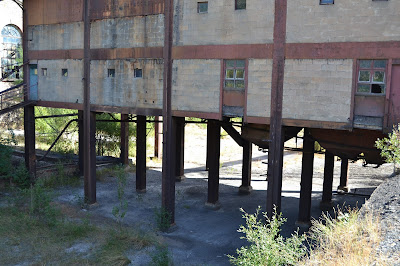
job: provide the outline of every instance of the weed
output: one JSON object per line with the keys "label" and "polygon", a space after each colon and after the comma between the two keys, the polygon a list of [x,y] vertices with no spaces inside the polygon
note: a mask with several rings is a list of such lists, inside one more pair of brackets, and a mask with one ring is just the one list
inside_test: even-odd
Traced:
{"label": "weed", "polygon": [[42,221],[47,223],[49,225],[54,226],[57,222],[57,218],[60,214],[59,210],[57,209],[51,204],[52,200],[52,196],[50,191],[43,186],[42,182],[39,180],[28,190],[26,191],[30,193],[31,202],[30,200],[30,214],[35,217]]}
{"label": "weed", "polygon": [[23,189],[29,188],[31,181],[30,183],[30,178],[29,173],[26,168],[23,162],[22,164],[22,161],[16,169],[15,172],[12,177],[12,180],[15,185],[20,188]]}
{"label": "weed", "polygon": [[157,227],[160,231],[164,232],[168,230],[170,228],[171,224],[171,219],[172,217],[170,212],[163,207],[161,208],[156,208],[155,211],[156,221]]}
{"label": "weed", "polygon": [[375,143],[376,147],[381,150],[381,155],[385,160],[388,163],[400,164],[400,124],[398,124],[398,125],[394,127],[392,132],[390,133],[389,134],[388,138],[383,138],[381,141],[378,137],[378,139]]}
{"label": "weed", "polygon": [[245,234],[245,237],[240,238],[245,239],[251,244],[247,247],[242,247],[236,250],[238,257],[228,255],[230,262],[236,265],[295,265],[306,253],[306,249],[302,243],[306,238],[304,235],[299,236],[297,231],[290,237],[285,239],[279,234],[280,228],[286,220],[281,214],[277,214],[275,209],[272,217],[270,220],[265,212],[263,215],[267,222],[259,220],[260,207],[258,207],[255,214],[248,214],[242,208],[243,216],[246,221],[246,226],[241,225],[238,231]]}
{"label": "weed", "polygon": [[125,194],[125,188],[127,180],[127,176],[125,172],[123,167],[121,166],[116,172],[118,188],[117,189],[118,201],[118,205],[113,207],[112,212],[112,213],[117,220],[121,230],[122,224],[122,222],[126,214],[128,205]]}
{"label": "weed", "polygon": [[9,179],[12,177],[12,173],[13,167],[11,161],[12,152],[13,152],[11,148],[7,146],[0,144],[0,178],[3,179]]}
{"label": "weed", "polygon": [[151,254],[151,256],[152,262],[151,260],[151,265],[158,266],[167,266],[172,265],[172,260],[169,253],[168,249],[166,246],[158,245],[156,248],[155,252]]}

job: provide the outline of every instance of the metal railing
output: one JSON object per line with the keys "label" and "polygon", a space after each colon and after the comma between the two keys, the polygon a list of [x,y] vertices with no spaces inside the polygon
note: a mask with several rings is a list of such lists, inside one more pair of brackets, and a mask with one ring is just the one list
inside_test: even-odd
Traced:
{"label": "metal railing", "polygon": [[17,85],[5,90],[0,92],[0,113],[4,112],[8,109],[13,109],[13,107],[19,105],[23,103],[25,99],[26,93],[24,89],[23,83]]}

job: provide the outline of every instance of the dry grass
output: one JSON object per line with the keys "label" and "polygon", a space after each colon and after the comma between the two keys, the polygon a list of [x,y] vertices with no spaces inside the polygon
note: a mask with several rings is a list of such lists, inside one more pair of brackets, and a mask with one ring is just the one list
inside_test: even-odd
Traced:
{"label": "dry grass", "polygon": [[320,220],[315,220],[311,229],[311,238],[314,243],[316,248],[310,252],[310,256],[301,263],[301,265],[388,265],[387,258],[384,254],[378,254],[377,249],[381,240],[381,231],[379,217],[370,212],[360,215],[358,210],[354,209],[350,209],[345,212],[338,210],[336,219],[331,218],[329,215],[324,214]]}

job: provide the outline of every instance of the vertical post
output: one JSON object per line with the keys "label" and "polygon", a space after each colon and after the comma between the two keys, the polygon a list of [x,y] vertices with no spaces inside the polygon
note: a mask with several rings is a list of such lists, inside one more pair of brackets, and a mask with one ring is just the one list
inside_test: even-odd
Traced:
{"label": "vertical post", "polygon": [[252,143],[246,140],[244,142],[243,149],[243,153],[242,174],[242,184],[239,189],[239,193],[242,194],[248,194],[252,191],[251,180],[251,173],[252,153]]}
{"label": "vertical post", "polygon": [[79,148],[78,161],[79,171],[79,175],[84,175],[84,135],[83,116],[83,111],[79,110],[78,111],[78,136]]}
{"label": "vertical post", "polygon": [[84,20],[84,56],[83,65],[84,63],[83,72],[83,91],[84,98],[83,103],[84,111],[83,115],[84,133],[84,183],[85,201],[90,204],[94,204],[96,201],[96,161],[95,144],[96,112],[91,112],[90,99],[90,31],[89,4],[89,0],[84,0],[83,4],[84,6],[83,12]]}
{"label": "vertical post", "polygon": [[162,206],[170,215],[170,223],[174,225],[175,219],[175,151],[173,125],[174,121],[172,117],[172,64],[173,66],[172,57],[173,27],[173,14],[174,0],[165,0],[164,7],[164,40],[163,57],[164,61],[163,84],[163,159],[162,166],[163,164],[162,175]]}
{"label": "vertical post", "polygon": [[176,117],[176,135],[175,133],[176,139],[176,173],[175,175],[176,181],[182,181],[184,178],[184,144],[185,124],[185,117]]}
{"label": "vertical post", "polygon": [[300,195],[299,208],[298,219],[297,223],[300,225],[305,225],[310,226],[311,203],[312,183],[313,172],[314,154],[314,145],[315,141],[311,137],[308,127],[304,129],[303,148],[302,167],[301,178],[301,184]]}
{"label": "vertical post", "polygon": [[332,187],[333,183],[334,165],[334,155],[326,150],[325,155],[324,175],[323,186],[323,190],[322,197],[321,206],[331,207],[332,203]]}
{"label": "vertical post", "polygon": [[348,158],[342,157],[340,177],[340,185],[338,186],[338,190],[345,192],[349,192],[348,183]]}
{"label": "vertical post", "polygon": [[207,122],[207,135],[206,152],[206,171],[209,171],[209,167],[210,153],[211,149],[210,147],[212,140],[211,141],[212,135],[211,128],[212,127],[208,126],[209,123]]}
{"label": "vertical post", "polygon": [[136,188],[137,192],[145,192],[146,190],[146,116],[137,115],[137,128],[136,133],[137,131],[136,142]]}
{"label": "vertical post", "polygon": [[214,120],[209,120],[207,125],[210,129],[209,132],[211,136],[207,137],[210,141],[209,150],[210,148],[209,155],[210,155],[209,160],[208,185],[208,196],[206,205],[215,208],[219,208],[219,201],[218,203],[219,196],[219,174],[220,152],[220,133],[221,129],[219,124]]}
{"label": "vertical post", "polygon": [[36,177],[36,163],[35,140],[35,117],[34,106],[28,106],[24,107],[24,123],[25,145],[25,164],[31,178],[31,180],[33,183]]}
{"label": "vertical post", "polygon": [[128,114],[121,114],[121,119],[120,138],[120,156],[121,162],[124,166],[129,164],[129,121],[128,123],[129,118]]}
{"label": "vertical post", "polygon": [[162,125],[161,120],[159,116],[155,116],[155,126],[154,124],[155,129],[155,133],[154,148],[154,157],[161,158],[162,158]]}
{"label": "vertical post", "polygon": [[276,206],[277,212],[280,212],[281,204],[282,180],[283,155],[284,131],[282,125],[282,114],[283,92],[285,57],[286,28],[287,6],[287,0],[275,0],[274,31],[273,61],[273,65],[271,85],[271,100],[270,104],[271,108],[270,142],[268,156],[268,178],[267,203],[266,208],[268,216],[271,217],[275,206]]}

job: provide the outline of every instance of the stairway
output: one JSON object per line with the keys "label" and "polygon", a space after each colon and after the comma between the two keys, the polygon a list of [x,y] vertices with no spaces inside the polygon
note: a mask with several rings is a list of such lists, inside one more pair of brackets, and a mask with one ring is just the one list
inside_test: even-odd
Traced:
{"label": "stairway", "polygon": [[23,84],[20,84],[0,92],[0,115],[7,113],[16,109],[24,107],[32,104],[36,102],[34,101],[25,101],[26,92],[25,92]]}

